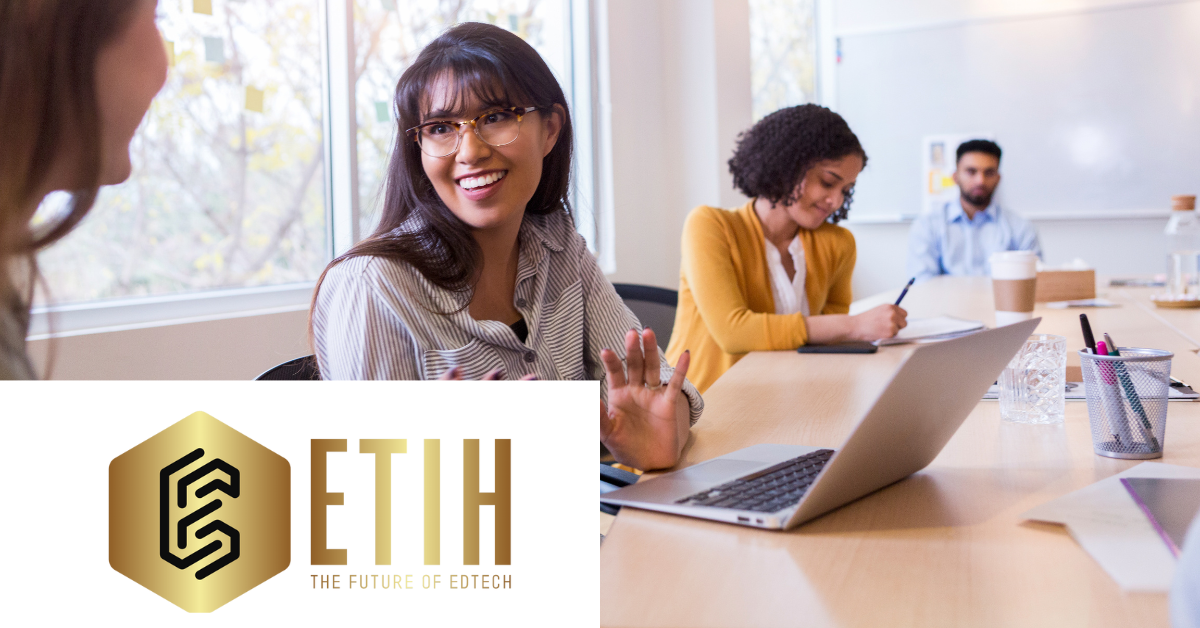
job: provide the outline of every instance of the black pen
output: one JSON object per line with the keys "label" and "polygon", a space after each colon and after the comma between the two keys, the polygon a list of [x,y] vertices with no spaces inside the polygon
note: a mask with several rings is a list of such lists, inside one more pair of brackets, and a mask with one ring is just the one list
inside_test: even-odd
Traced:
{"label": "black pen", "polygon": [[1090,353],[1095,354],[1096,352],[1096,345],[1091,327],[1086,314],[1080,314],[1079,316],[1081,324],[1083,337],[1086,347]]}
{"label": "black pen", "polygon": [[901,302],[905,297],[909,289],[915,281],[915,276],[909,280],[909,281],[904,288],[900,294],[894,305],[899,306]]}

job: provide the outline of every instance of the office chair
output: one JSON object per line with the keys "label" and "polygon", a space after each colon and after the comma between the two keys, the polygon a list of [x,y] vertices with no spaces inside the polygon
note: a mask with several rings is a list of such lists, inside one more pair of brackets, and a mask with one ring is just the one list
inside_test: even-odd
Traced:
{"label": "office chair", "polygon": [[254,381],[287,380],[320,380],[320,374],[314,354],[287,361],[269,369],[256,377]]}
{"label": "office chair", "polygon": [[666,350],[673,328],[678,300],[678,293],[674,290],[634,284],[614,284],[617,293],[644,326],[654,329],[661,350]]}

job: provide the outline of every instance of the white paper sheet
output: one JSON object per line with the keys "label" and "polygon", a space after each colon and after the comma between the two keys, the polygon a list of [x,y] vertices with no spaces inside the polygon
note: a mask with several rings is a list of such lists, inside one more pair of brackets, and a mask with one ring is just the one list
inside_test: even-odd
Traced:
{"label": "white paper sheet", "polygon": [[984,329],[984,324],[980,321],[962,319],[950,316],[938,316],[940,317],[911,319],[907,321],[908,325],[892,338],[879,340],[874,343],[881,346],[937,339],[941,340]]}
{"label": "white paper sheet", "polygon": [[1024,513],[1022,518],[1066,525],[1071,535],[1124,590],[1168,592],[1174,572],[1175,561],[1161,538],[1120,482],[1120,477],[1200,478],[1200,469],[1191,467],[1151,462],[1146,462],[1106,479],[1036,507]]}

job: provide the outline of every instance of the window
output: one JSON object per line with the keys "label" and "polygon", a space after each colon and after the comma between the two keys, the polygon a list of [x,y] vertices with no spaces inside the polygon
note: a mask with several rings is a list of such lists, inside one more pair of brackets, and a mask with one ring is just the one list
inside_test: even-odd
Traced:
{"label": "window", "polygon": [[[47,309],[67,313],[53,326],[59,333],[101,327],[149,324],[165,318],[213,317],[253,309],[306,308],[312,285],[335,251],[369,234],[378,220],[386,165],[396,134],[391,102],[396,82],[422,47],[451,25],[464,21],[487,21],[519,34],[544,56],[572,101],[578,156],[590,156],[591,89],[575,90],[572,77],[590,70],[591,50],[573,56],[572,45],[588,45],[587,0],[348,0],[354,16],[348,25],[344,0],[159,0],[159,20],[171,65],[168,79],[132,143],[133,176],[124,184],[103,189],[91,214],[65,240],[40,254],[39,263],[50,292],[35,310],[32,333],[45,333]],[[52,220],[66,195],[53,195],[40,207],[36,221]],[[592,191],[591,159],[582,159],[576,187]],[[576,190],[576,206],[585,206],[590,237],[592,204]]]}
{"label": "window", "polygon": [[781,108],[817,101],[817,49],[815,0],[749,0],[750,10],[752,108],[754,121]]}
{"label": "window", "polygon": [[[274,285],[314,280],[329,259],[326,245],[320,4],[317,0],[274,0],[249,3],[160,0],[159,23],[168,49],[169,77],[132,144],[133,174],[125,184],[103,189],[91,214],[66,239],[42,254],[39,262],[55,304],[110,298],[173,294],[218,288]],[[42,208],[52,214],[53,199]]]}

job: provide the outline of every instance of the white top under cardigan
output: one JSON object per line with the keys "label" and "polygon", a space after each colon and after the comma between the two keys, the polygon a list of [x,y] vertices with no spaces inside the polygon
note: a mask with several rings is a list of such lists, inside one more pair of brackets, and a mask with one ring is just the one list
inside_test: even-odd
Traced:
{"label": "white top under cardigan", "polygon": [[805,287],[806,267],[802,242],[798,236],[788,246],[788,251],[792,258],[795,272],[793,279],[789,279],[782,263],[782,257],[776,246],[764,238],[767,263],[775,305],[775,313],[782,315],[800,312],[805,316],[810,316],[809,306]]}

